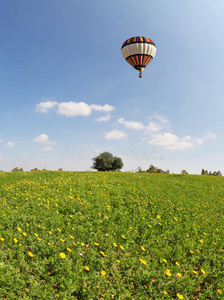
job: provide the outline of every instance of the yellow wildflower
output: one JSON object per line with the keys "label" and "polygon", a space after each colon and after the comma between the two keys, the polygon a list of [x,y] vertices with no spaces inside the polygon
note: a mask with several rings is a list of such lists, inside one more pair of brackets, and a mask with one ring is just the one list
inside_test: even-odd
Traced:
{"label": "yellow wildflower", "polygon": [[90,268],[87,266],[85,266],[85,270],[88,271],[90,271]]}
{"label": "yellow wildflower", "polygon": [[163,293],[165,295],[169,294],[164,290]]}
{"label": "yellow wildflower", "polygon": [[218,293],[221,294],[222,294],[222,291],[221,290],[217,290]]}
{"label": "yellow wildflower", "polygon": [[112,246],[117,247],[117,244],[115,243],[112,244],[114,245]]}
{"label": "yellow wildflower", "polygon": [[202,268],[201,271],[204,275],[205,273],[205,272]]}
{"label": "yellow wildflower", "polygon": [[107,257],[107,255],[102,251],[100,251],[100,254],[105,257]]}
{"label": "yellow wildflower", "polygon": [[144,251],[146,251],[144,247],[142,246],[141,245],[141,250]]}
{"label": "yellow wildflower", "polygon": [[172,276],[172,275],[169,269],[166,270],[166,275],[168,276]]}
{"label": "yellow wildflower", "polygon": [[28,254],[31,258],[32,257],[34,256],[32,252],[28,252]]}
{"label": "yellow wildflower", "polygon": [[14,238],[13,240],[16,244],[18,242],[17,238]]}
{"label": "yellow wildflower", "polygon": [[60,257],[63,259],[65,259],[66,256],[65,253],[60,253]]}
{"label": "yellow wildflower", "polygon": [[182,274],[180,273],[175,274],[178,276],[176,277],[182,277]]}
{"label": "yellow wildflower", "polygon": [[123,250],[124,250],[124,247],[120,245],[120,249]]}
{"label": "yellow wildflower", "polygon": [[146,261],[145,261],[142,259],[140,259],[140,262],[145,265],[146,265]]}
{"label": "yellow wildflower", "polygon": [[182,295],[178,293],[177,296],[179,299],[184,299]]}
{"label": "yellow wildflower", "polygon": [[107,275],[106,274],[106,273],[103,269],[101,272],[102,277],[103,276]]}

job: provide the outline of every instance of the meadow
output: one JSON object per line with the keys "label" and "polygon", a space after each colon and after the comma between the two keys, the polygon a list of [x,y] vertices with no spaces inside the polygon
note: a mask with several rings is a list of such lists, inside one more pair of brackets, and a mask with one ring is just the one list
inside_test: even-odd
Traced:
{"label": "meadow", "polygon": [[87,172],[47,172],[30,172],[0,173],[0,299],[151,299],[224,299],[224,178],[216,176],[134,173]]}

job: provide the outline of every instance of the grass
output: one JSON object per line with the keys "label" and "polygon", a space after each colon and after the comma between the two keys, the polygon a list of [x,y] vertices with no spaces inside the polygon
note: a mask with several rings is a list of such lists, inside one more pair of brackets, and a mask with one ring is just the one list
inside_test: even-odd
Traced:
{"label": "grass", "polygon": [[224,177],[188,175],[84,172],[47,172],[0,173],[0,299],[11,299],[223,299],[224,273],[224,248],[223,244],[224,230],[223,222],[224,216]]}

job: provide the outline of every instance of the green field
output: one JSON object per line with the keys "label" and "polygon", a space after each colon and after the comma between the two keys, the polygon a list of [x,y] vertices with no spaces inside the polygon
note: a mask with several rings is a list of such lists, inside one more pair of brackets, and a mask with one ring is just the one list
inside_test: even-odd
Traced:
{"label": "green field", "polygon": [[45,171],[47,172],[30,172],[0,173],[0,299],[209,299],[224,299],[224,178],[213,176],[156,174],[139,173],[61,172]]}

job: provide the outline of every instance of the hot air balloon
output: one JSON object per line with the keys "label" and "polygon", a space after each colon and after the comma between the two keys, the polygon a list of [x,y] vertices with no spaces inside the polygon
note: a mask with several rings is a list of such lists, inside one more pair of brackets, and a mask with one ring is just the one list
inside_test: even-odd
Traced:
{"label": "hot air balloon", "polygon": [[141,36],[137,36],[128,39],[122,44],[121,51],[124,58],[130,65],[140,72],[139,77],[140,78],[142,78],[142,73],[145,67],[151,62],[154,57],[156,53],[156,47],[154,43],[151,39]]}

